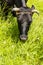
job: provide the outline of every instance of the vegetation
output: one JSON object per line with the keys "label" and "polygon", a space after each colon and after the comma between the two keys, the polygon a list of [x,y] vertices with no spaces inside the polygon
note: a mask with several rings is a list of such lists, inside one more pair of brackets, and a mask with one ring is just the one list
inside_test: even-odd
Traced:
{"label": "vegetation", "polygon": [[[4,16],[1,14],[3,14],[3,10],[2,12],[0,7],[0,65],[43,65],[43,0],[28,0],[27,5],[27,6],[31,7],[32,4],[34,4],[36,8],[39,12],[40,13],[39,16],[36,14],[33,15],[33,21],[28,32],[28,38],[25,42],[21,41],[20,41],[19,37],[19,33],[18,26],[16,18],[13,17],[11,13],[10,12],[6,21],[4,20]],[[2,18],[3,16],[3,20]]]}

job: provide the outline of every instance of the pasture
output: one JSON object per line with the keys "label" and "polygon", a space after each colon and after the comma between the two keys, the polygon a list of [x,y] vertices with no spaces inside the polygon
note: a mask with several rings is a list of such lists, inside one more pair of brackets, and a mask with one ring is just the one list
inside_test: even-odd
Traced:
{"label": "pasture", "polygon": [[[28,32],[28,38],[25,42],[21,41],[20,42],[19,36],[19,32],[18,28],[17,19],[13,17],[11,13],[9,11],[9,14],[7,19],[5,22],[3,15],[2,16],[3,12],[2,10],[1,12],[1,6],[0,9],[0,65],[43,65],[43,0],[28,0],[27,5],[29,7],[33,6],[32,5],[33,3],[35,7],[39,12],[39,16],[36,14],[34,14],[32,18],[33,18],[33,20],[31,24],[30,28]],[[3,20],[2,18],[3,16]]]}

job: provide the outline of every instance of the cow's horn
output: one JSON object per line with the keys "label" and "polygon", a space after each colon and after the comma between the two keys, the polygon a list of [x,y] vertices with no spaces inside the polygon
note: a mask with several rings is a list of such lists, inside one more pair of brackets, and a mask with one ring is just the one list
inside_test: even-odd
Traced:
{"label": "cow's horn", "polygon": [[17,8],[13,8],[12,11],[19,11],[21,9]]}
{"label": "cow's horn", "polygon": [[39,16],[39,11],[38,11],[34,9],[33,11],[32,9],[32,13],[37,13]]}

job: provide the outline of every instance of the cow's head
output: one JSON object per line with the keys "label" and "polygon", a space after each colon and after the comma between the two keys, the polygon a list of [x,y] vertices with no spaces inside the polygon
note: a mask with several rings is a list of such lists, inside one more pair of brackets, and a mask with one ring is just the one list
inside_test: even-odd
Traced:
{"label": "cow's head", "polygon": [[27,38],[27,33],[29,29],[30,25],[32,21],[32,17],[33,13],[35,13],[39,14],[37,10],[35,10],[35,6],[34,8],[33,4],[31,8],[27,7],[15,8],[12,9],[12,11],[15,11],[17,16],[18,25],[20,33],[20,39],[22,40],[26,40]]}

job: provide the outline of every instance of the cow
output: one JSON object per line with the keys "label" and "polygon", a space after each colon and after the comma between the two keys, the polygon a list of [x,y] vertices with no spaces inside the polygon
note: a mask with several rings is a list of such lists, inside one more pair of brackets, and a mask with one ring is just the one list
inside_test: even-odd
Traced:
{"label": "cow", "polygon": [[32,22],[32,17],[34,13],[40,14],[39,13],[36,9],[35,11],[35,8],[33,4],[31,8],[26,6],[26,4],[27,0],[5,0],[7,3],[8,8],[6,9],[5,7],[5,11],[10,7],[12,7],[12,10],[11,10],[14,15],[14,18],[16,16],[17,17],[18,27],[20,34],[20,40],[23,40],[24,41],[28,38],[27,33]]}
{"label": "cow", "polygon": [[34,5],[32,5],[31,9],[30,7],[26,7],[14,8],[11,10],[14,12],[16,12],[16,14],[18,25],[19,30],[20,34],[20,40],[23,40],[24,41],[28,38],[27,33],[29,29],[30,25],[32,22],[32,17],[34,13],[37,13],[39,16],[39,12],[36,10],[35,9]]}

